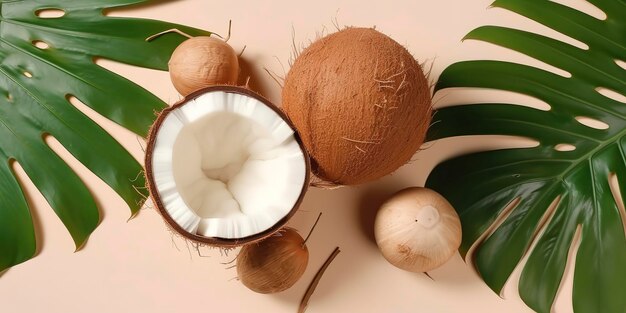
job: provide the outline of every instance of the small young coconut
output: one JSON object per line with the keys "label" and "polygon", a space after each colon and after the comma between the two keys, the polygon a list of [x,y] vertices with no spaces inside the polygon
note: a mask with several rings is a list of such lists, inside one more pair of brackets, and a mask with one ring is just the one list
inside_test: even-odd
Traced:
{"label": "small young coconut", "polygon": [[237,271],[240,281],[247,287],[253,291],[265,294],[281,292],[293,286],[302,276],[307,266],[309,257],[309,253],[302,237],[298,234],[296,230],[291,228],[285,228],[265,240],[242,247],[241,251],[237,257]]}
{"label": "small young coconut", "polygon": [[175,49],[168,63],[170,75],[173,85],[181,94],[185,96],[201,88],[214,85],[234,85],[237,81],[239,70],[238,58],[232,47],[223,40],[214,37],[200,36],[186,40]]}
{"label": "small young coconut", "polygon": [[313,170],[316,175],[327,182],[340,185],[354,185],[372,181],[391,173],[409,161],[423,142],[431,119],[431,99],[428,81],[419,64],[404,47],[389,37],[371,28],[347,28],[315,41],[297,57],[286,77],[282,93],[283,109],[297,128],[312,159]]}
{"label": "small young coconut", "polygon": [[426,188],[412,187],[399,191],[384,203],[378,212],[375,221],[375,236],[377,244],[386,260],[398,268],[413,272],[427,272],[440,266],[450,259],[461,244],[461,223],[455,210],[446,199],[434,191]]}
{"label": "small young coconut", "polygon": [[146,40],[150,40],[166,33],[175,32],[189,38],[178,46],[171,55],[168,65],[171,80],[175,88],[181,95],[186,96],[199,89],[210,86],[217,85],[232,85],[236,84],[239,73],[239,64],[238,57],[233,49],[227,42],[230,36],[230,26],[228,38],[223,40],[219,38],[208,36],[203,36],[193,37],[177,29],[173,29],[153,35]]}
{"label": "small young coconut", "polygon": [[295,229],[287,227],[268,238],[256,243],[243,246],[238,256],[236,265],[239,279],[246,287],[256,292],[265,294],[281,292],[291,287],[301,278],[308,264],[309,254],[306,243],[318,222],[321,216],[321,212],[305,240],[302,238]]}

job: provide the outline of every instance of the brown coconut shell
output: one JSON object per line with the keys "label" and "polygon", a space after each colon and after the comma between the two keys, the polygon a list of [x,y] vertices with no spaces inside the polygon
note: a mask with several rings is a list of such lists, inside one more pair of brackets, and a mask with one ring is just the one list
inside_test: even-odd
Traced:
{"label": "brown coconut shell", "polygon": [[152,164],[152,160],[156,138],[161,125],[167,116],[175,110],[183,106],[193,99],[205,93],[215,91],[221,91],[246,95],[258,100],[277,113],[291,128],[295,130],[295,126],[282,111],[268,100],[249,89],[242,87],[223,85],[211,86],[195,91],[170,107],[166,108],[160,112],[150,130],[147,139],[147,144],[145,156],[145,173],[147,188],[156,208],[173,231],[187,239],[200,244],[223,248],[232,248],[259,241],[272,235],[281,229],[290,219],[295,213],[303,200],[310,181],[310,164],[309,157],[297,132],[294,132],[294,136],[304,155],[306,172],[305,179],[300,195],[293,207],[287,215],[270,228],[260,233],[250,236],[234,239],[215,237],[207,237],[187,232],[175,222],[165,209],[160,195],[156,187]]}
{"label": "brown coconut shell", "polygon": [[309,260],[309,252],[304,240],[295,229],[287,227],[276,234],[260,242],[242,247],[237,257],[237,261],[236,266],[239,280],[247,287],[256,292],[266,294],[280,292],[286,290],[292,286],[301,278],[305,271]]}
{"label": "brown coconut shell", "polygon": [[298,56],[286,77],[282,94],[284,110],[295,125],[312,159],[312,169],[317,176],[333,184],[352,185],[372,181],[391,173],[409,161],[423,142],[431,119],[431,96],[428,81],[418,63],[406,49],[389,37],[371,28],[348,28],[319,39],[307,48]]}
{"label": "brown coconut shell", "polygon": [[239,73],[239,64],[238,57],[233,48],[223,40],[218,38],[206,36],[200,36],[191,38],[183,42],[174,50],[168,63],[169,72],[171,80],[175,88],[181,95],[185,96],[204,87],[215,85],[234,85],[237,81]]}

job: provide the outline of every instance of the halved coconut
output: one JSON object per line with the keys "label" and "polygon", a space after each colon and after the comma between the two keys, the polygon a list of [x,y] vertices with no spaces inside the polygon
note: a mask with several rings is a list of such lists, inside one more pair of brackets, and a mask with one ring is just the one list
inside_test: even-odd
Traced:
{"label": "halved coconut", "polygon": [[243,88],[231,86],[213,86],[193,93],[178,103],[164,110],[157,118],[149,134],[145,163],[148,188],[156,206],[171,227],[186,238],[219,247],[234,247],[262,239],[279,230],[295,212],[303,197],[309,182],[309,158],[292,124],[280,110],[268,101],[253,92]]}

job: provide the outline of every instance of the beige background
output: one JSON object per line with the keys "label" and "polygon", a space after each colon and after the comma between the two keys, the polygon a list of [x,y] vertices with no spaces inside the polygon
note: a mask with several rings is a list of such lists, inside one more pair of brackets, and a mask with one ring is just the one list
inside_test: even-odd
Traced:
{"label": "beige background", "polygon": [[[384,197],[404,187],[423,184],[428,174],[436,163],[464,151],[533,144],[527,140],[496,137],[491,139],[459,138],[426,144],[413,162],[392,175],[372,184],[330,191],[313,189],[307,194],[305,202],[290,224],[305,234],[320,211],[325,213],[309,243],[311,259],[304,277],[291,290],[275,295],[259,295],[248,290],[235,279],[236,271],[220,263],[230,261],[236,254],[223,255],[217,250],[199,248],[203,257],[183,240],[170,234],[158,214],[150,208],[144,209],[137,218],[127,222],[129,211],[121,199],[55,142],[50,142],[88,184],[101,205],[102,222],[83,250],[75,253],[71,237],[30,182],[24,180],[37,221],[40,252],[36,258],[6,272],[0,279],[0,300],[2,312],[275,312],[296,312],[299,301],[313,275],[336,245],[343,250],[326,273],[310,303],[309,312],[530,312],[518,297],[516,285],[519,267],[500,298],[488,288],[458,254],[444,266],[430,273],[434,281],[424,275],[404,272],[389,265],[380,255],[372,238],[373,215],[377,206]],[[552,36],[568,42],[572,40],[516,15],[499,9],[487,9],[491,0],[387,1],[333,0],[303,1],[232,1],[178,0],[114,11],[110,15],[147,17],[187,24],[225,34],[229,18],[233,20],[233,34],[230,42],[237,51],[247,44],[243,59],[246,71],[251,77],[252,87],[276,103],[280,103],[280,88],[263,70],[264,66],[282,76],[288,64],[293,38],[298,45],[315,39],[316,33],[334,31],[333,19],[341,25],[374,26],[407,47],[419,61],[434,62],[431,78],[433,82],[446,66],[457,60],[483,58],[512,60],[546,68],[543,64],[514,52],[472,41],[461,43],[462,36],[475,27],[486,24],[498,24],[524,28]],[[102,60],[101,65],[132,79],[170,103],[179,99],[166,73],[134,68]],[[544,104],[524,96],[481,90],[458,90],[434,97],[438,106],[473,101],[510,101],[539,106]],[[107,129],[141,161],[143,142],[127,131],[96,115],[79,103],[74,103]],[[556,312],[571,312],[571,268],[556,306]],[[563,1],[585,10],[582,0]]]}

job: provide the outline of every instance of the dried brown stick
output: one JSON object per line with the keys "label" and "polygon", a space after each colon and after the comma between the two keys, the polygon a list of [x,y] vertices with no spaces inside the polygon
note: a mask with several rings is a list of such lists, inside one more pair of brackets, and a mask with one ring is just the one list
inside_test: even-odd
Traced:
{"label": "dried brown stick", "polygon": [[176,28],[172,28],[174,29],[170,29],[157,33],[146,38],[145,41],[149,42],[156,38],[168,33],[172,33],[173,32],[185,37],[189,38],[193,38],[194,37]]}
{"label": "dried brown stick", "polygon": [[316,220],[308,234],[304,240],[302,244],[302,248],[304,248],[305,245],[318,223],[322,215],[322,212],[320,212]]}
{"label": "dried brown stick", "polygon": [[325,271],[340,251],[339,247],[336,247],[332,253],[318,271],[313,279],[310,284],[301,301],[299,308],[298,313],[304,313],[308,305],[309,300],[314,292]]}

